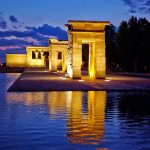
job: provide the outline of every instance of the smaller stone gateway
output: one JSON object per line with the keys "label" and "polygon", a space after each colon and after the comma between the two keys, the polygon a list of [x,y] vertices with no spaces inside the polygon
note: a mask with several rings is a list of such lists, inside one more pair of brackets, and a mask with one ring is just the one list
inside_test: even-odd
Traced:
{"label": "smaller stone gateway", "polygon": [[6,57],[6,65],[14,67],[18,66],[23,67],[45,67],[49,68],[50,71],[53,72],[57,71],[58,69],[64,72],[68,71],[67,72],[67,76],[74,79],[80,79],[83,74],[81,73],[85,71],[81,69],[87,69],[88,75],[91,78],[105,78],[106,76],[106,67],[105,44],[105,25],[109,25],[109,21],[93,21],[73,20],[69,20],[67,24],[64,26],[68,28],[68,41],[60,41],[55,38],[50,38],[49,41],[49,46],[47,47],[43,47],[35,46],[37,47],[30,46],[32,47],[27,47],[26,50],[27,54],[7,54]]}
{"label": "smaller stone gateway", "polygon": [[67,67],[66,62],[66,53],[68,45],[68,41],[59,41],[55,38],[51,38],[49,41],[50,49],[49,64],[49,70],[53,72],[53,71],[57,71],[58,67],[62,67],[62,69],[60,69],[64,72],[65,72]]}

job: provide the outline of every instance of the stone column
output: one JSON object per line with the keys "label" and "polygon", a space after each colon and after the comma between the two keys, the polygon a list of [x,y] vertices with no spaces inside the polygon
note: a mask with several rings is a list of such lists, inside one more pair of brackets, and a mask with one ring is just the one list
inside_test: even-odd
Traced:
{"label": "stone column", "polygon": [[67,73],[68,77],[72,78],[73,74],[72,69],[72,43],[73,45],[72,40],[72,35],[70,31],[68,31],[68,42],[67,55]]}
{"label": "stone column", "polygon": [[37,60],[38,59],[38,55],[39,51],[37,50],[33,52],[35,52],[35,56]]}
{"label": "stone column", "polygon": [[43,68],[45,65],[45,59],[43,58],[45,58],[43,54],[44,54],[44,53],[43,49],[41,52],[40,50],[41,60],[42,58]]}
{"label": "stone column", "polygon": [[66,72],[67,67],[66,62],[67,64],[66,59],[66,50],[65,48],[62,52],[62,71],[65,72]]}
{"label": "stone column", "polygon": [[96,53],[95,57],[96,61],[96,71],[95,75],[96,74],[95,78],[105,78],[106,74],[106,64],[105,49],[105,33],[103,32],[102,34],[101,32],[101,36],[100,40],[96,41],[95,49]]}
{"label": "stone column", "polygon": [[44,55],[43,55],[44,53],[43,49],[41,52],[40,50],[41,58],[44,59]]}
{"label": "stone column", "polygon": [[82,43],[83,42],[79,41],[75,40],[77,41],[73,41],[73,50],[72,54],[73,52],[72,58],[73,56],[72,61],[73,66],[72,64],[72,70],[73,74],[72,78],[76,79],[80,79],[81,77],[81,72],[82,58]]}
{"label": "stone column", "polygon": [[51,46],[51,50],[50,54],[51,52],[50,56],[50,60],[49,63],[50,61],[49,66],[49,70],[53,72],[57,71],[57,51],[54,51],[56,50],[52,47]]}

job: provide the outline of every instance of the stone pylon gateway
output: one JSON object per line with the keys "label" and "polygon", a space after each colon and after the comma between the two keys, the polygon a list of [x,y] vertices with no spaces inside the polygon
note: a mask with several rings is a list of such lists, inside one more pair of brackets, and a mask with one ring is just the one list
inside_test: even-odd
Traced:
{"label": "stone pylon gateway", "polygon": [[67,59],[67,73],[70,78],[81,78],[82,72],[81,73],[82,59],[82,50],[83,44],[87,44],[88,46],[89,55],[88,62],[88,73],[90,77],[95,78],[105,78],[106,74],[106,65],[105,46],[105,30],[104,30],[106,25],[110,25],[108,21],[82,21],[70,20],[67,22],[69,23],[64,26],[68,28],[68,40]]}

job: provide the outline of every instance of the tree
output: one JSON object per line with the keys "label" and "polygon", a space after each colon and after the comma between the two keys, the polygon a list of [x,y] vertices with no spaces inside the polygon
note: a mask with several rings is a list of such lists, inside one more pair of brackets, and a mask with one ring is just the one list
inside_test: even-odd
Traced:
{"label": "tree", "polygon": [[136,72],[137,72],[138,64],[140,57],[139,59],[140,55],[140,36],[139,38],[140,34],[140,29],[139,27],[137,18],[132,16],[129,20],[128,23],[128,42],[129,50],[128,48],[129,52],[129,57],[130,69],[129,71]]}
{"label": "tree", "polygon": [[118,57],[118,62],[122,70],[123,71],[127,70],[129,61],[129,58],[128,60],[130,53],[129,55],[129,50],[128,46],[129,48],[128,37],[128,25],[126,21],[122,21],[119,27],[117,38],[118,50],[118,55],[119,59]]}
{"label": "tree", "polygon": [[[150,33],[150,22],[145,18],[141,18],[137,19],[137,18],[132,16],[128,21],[122,21],[119,27],[117,32],[116,28],[112,25],[108,26],[106,29],[106,51],[107,67],[112,70],[112,63],[115,67],[119,65],[119,71],[138,72],[150,72],[150,57],[149,59],[150,53],[150,37],[149,39]],[[115,71],[114,68],[113,71]]]}
{"label": "tree", "polygon": [[140,51],[139,53],[140,57],[139,64],[138,68],[139,66],[139,71],[143,72],[147,72],[150,71],[150,58],[149,60],[150,52],[150,37],[149,39],[150,31],[150,22],[147,21],[146,18],[139,18],[138,23],[140,30],[140,36],[139,34],[140,42]]}
{"label": "tree", "polygon": [[106,27],[105,32],[106,30],[106,58],[107,66],[107,70],[115,71],[115,69],[117,65],[117,41],[116,39],[117,35],[116,28],[115,26],[111,24],[111,25]]}
{"label": "tree", "polygon": [[118,46],[119,62],[118,62],[121,67],[123,71],[136,72],[146,72],[150,71],[150,58],[149,60],[150,52],[150,41],[149,37],[150,33],[150,22],[148,22],[145,18],[141,18],[137,19],[137,18],[132,16],[129,20],[128,22],[124,21],[122,21],[119,27],[118,32],[117,40]]}

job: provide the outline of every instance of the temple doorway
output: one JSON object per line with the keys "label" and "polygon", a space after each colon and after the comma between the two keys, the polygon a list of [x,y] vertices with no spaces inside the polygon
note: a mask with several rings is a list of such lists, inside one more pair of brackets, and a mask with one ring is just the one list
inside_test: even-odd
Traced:
{"label": "temple doorway", "polygon": [[57,61],[57,69],[58,71],[62,71],[62,52],[60,51],[58,51],[58,52],[57,56],[58,54]]}
{"label": "temple doorway", "polygon": [[89,42],[88,44],[86,43],[87,44],[82,44],[82,60],[81,71],[81,75],[84,76],[89,76],[93,78],[94,76],[95,78],[95,51],[94,44],[95,46],[94,42]]}
{"label": "temple doorway", "polygon": [[49,68],[49,52],[44,52],[45,62],[45,67],[48,68]]}
{"label": "temple doorway", "polygon": [[88,71],[89,69],[89,44],[82,44],[82,59],[81,72],[83,76],[85,75],[89,75]]}

